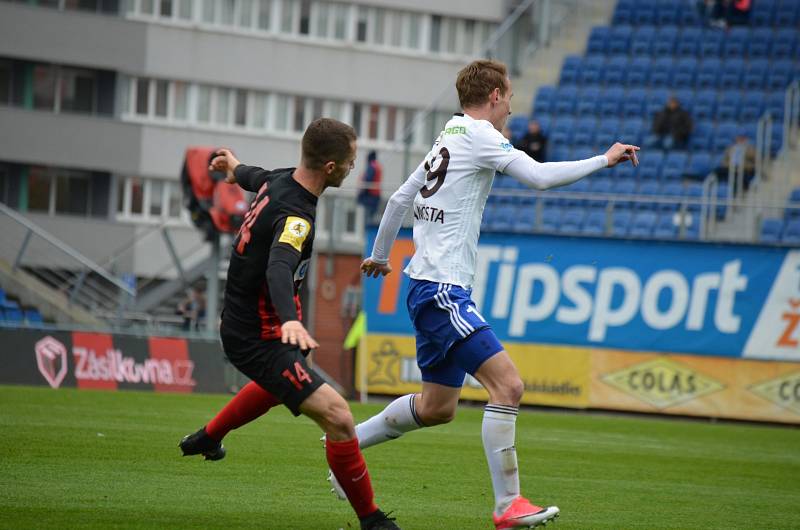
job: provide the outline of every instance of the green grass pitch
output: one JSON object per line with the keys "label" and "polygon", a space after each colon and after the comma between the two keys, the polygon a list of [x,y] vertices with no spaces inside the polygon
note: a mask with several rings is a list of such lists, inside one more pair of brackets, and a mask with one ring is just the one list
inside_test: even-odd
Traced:
{"label": "green grass pitch", "polygon": [[[100,392],[0,386],[0,528],[166,528],[353,529],[359,526],[347,503],[332,498],[325,481],[326,465],[317,427],[305,418],[295,419],[282,407],[227,437],[228,458],[218,463],[180,457],[177,444],[182,435],[194,431],[230,398],[222,395],[175,395],[138,392]],[[662,419],[522,411],[517,423],[517,443],[523,492],[538,504],[558,504],[562,512],[555,529],[800,529],[800,429]],[[410,435],[365,451],[380,507],[394,511],[403,530],[491,529],[492,493],[481,444],[481,409],[463,407],[453,423]],[[352,405],[356,421],[365,419],[382,405]]]}

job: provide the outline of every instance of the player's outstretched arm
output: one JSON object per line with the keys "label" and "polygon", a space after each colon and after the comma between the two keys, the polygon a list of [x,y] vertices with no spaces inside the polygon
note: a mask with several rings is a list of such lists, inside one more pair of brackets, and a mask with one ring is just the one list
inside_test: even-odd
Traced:
{"label": "player's outstretched arm", "polygon": [[[413,204],[414,197],[425,184],[425,171],[423,162],[417,168],[391,197],[388,202],[380,223],[370,258],[362,264],[362,270],[366,275],[376,276],[381,273],[385,275],[391,271],[388,262],[389,253],[398,233],[409,207]],[[380,269],[375,268],[380,265]]]}

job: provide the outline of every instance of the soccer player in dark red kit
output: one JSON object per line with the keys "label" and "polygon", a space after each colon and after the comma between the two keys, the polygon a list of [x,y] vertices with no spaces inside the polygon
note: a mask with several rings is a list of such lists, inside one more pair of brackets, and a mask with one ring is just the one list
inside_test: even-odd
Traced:
{"label": "soccer player in dark red kit", "polygon": [[356,135],[351,126],[332,119],[320,118],[309,125],[302,138],[302,155],[299,167],[269,171],[240,163],[229,149],[219,149],[209,168],[227,173],[225,180],[257,194],[233,243],[226,285],[220,333],[225,352],[231,363],[252,380],[202,429],[179,442],[184,455],[202,455],[211,460],[219,460],[226,455],[220,440],[229,432],[259,417],[278,404],[283,404],[296,416],[303,414],[314,420],[325,432],[327,461],[340,484],[345,484],[347,497],[360,520],[362,530],[400,530],[375,504],[370,478],[355,435],[353,418],[346,401],[311,368],[305,359],[309,350],[319,346],[302,324],[298,289],[308,269],[314,235],[314,223],[318,196],[329,186],[338,187],[353,168],[356,154]]}

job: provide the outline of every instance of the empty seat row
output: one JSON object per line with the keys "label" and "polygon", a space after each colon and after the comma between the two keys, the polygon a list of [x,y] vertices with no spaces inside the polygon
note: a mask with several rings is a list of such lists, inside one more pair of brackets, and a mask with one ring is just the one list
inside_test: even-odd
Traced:
{"label": "empty seat row", "polygon": [[712,57],[793,59],[800,53],[800,39],[796,28],[760,28],[752,29],[741,27],[736,27],[727,32],[716,29],[706,29],[698,27],[680,28],[676,26],[655,27],[651,26],[597,26],[592,29],[587,44],[586,51],[587,55],[607,55],[624,54],[641,55],[691,57]]}
{"label": "empty seat row", "polygon": [[788,59],[773,60],[759,59],[750,60],[709,58],[705,59],[664,57],[653,59],[646,57],[630,57],[626,55],[589,57],[569,56],[564,61],[559,79],[559,85],[594,85],[661,88],[730,89],[742,88],[746,89],[773,90],[783,89],[796,79],[800,79],[800,61]]}
{"label": "empty seat row", "polygon": [[769,218],[771,219],[765,219],[762,223],[760,235],[760,241],[771,243],[781,243],[800,244],[800,218],[788,220]]}

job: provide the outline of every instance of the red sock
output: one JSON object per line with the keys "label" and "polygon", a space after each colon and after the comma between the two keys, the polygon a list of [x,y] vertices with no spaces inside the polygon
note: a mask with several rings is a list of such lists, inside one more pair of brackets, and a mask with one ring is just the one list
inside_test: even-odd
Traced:
{"label": "red sock", "polygon": [[344,490],[350,503],[359,517],[364,517],[373,513],[378,509],[374,502],[374,495],[367,467],[360,450],[357,438],[341,442],[326,440],[326,454],[329,467]]}
{"label": "red sock", "polygon": [[271,408],[280,403],[278,399],[255,383],[251,381],[240,390],[234,397],[206,426],[206,431],[211,438],[219,442],[232,430],[238,428],[254,420],[264,414]]}

